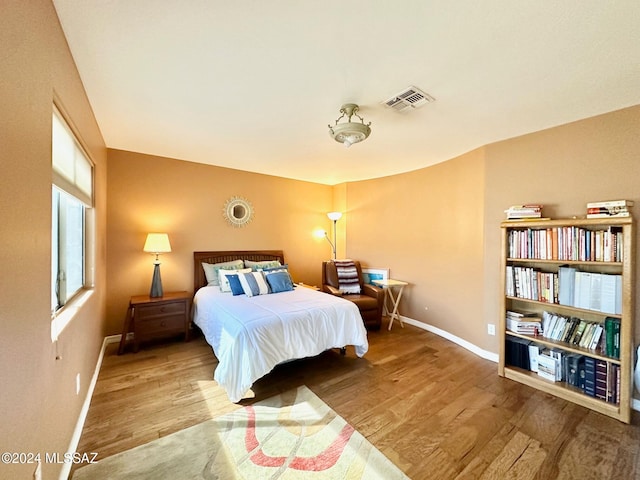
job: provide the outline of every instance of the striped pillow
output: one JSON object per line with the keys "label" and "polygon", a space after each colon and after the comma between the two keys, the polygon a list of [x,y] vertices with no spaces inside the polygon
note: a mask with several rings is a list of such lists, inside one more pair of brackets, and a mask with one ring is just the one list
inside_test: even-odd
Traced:
{"label": "striped pillow", "polygon": [[269,287],[262,272],[258,271],[259,272],[241,273],[237,274],[245,294],[249,297],[266,294],[270,293]]}

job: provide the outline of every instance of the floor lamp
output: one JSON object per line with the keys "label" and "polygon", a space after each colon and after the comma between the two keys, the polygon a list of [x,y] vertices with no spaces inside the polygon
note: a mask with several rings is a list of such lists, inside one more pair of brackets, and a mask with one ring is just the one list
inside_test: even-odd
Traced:
{"label": "floor lamp", "polygon": [[329,219],[333,221],[333,241],[332,243],[325,231],[325,236],[329,242],[332,248],[333,258],[335,261],[336,257],[336,248],[337,244],[336,239],[336,227],[337,221],[341,218],[342,214],[341,212],[328,212],[327,215]]}

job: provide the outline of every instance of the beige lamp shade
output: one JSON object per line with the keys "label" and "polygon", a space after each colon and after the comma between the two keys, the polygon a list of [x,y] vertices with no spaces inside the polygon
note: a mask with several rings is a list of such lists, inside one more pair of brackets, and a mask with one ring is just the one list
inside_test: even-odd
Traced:
{"label": "beige lamp shade", "polygon": [[169,241],[168,234],[164,233],[148,233],[145,244],[143,250],[145,252],[157,254],[163,253],[167,253],[171,252],[171,246]]}

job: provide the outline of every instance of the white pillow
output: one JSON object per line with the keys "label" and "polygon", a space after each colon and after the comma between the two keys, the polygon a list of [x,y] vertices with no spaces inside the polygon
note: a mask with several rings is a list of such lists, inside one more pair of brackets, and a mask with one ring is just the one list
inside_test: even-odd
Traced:
{"label": "white pillow", "polygon": [[223,292],[231,292],[231,288],[228,280],[226,275],[236,275],[240,273],[246,273],[251,272],[251,268],[246,268],[244,269],[230,270],[220,269],[218,270],[220,291]]}
{"label": "white pillow", "polygon": [[240,259],[232,261],[211,264],[203,262],[201,264],[205,273],[206,278],[208,286],[217,286],[219,281],[219,277],[218,272],[221,269],[240,269],[244,268],[244,264],[243,260]]}

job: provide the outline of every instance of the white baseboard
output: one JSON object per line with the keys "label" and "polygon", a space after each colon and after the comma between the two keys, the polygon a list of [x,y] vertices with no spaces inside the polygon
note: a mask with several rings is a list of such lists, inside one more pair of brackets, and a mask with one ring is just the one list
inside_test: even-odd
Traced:
{"label": "white baseboard", "polygon": [[499,354],[484,350],[473,344],[444,330],[425,323],[407,317],[401,316],[403,322],[407,323],[435,334],[444,338],[466,349],[482,358],[492,361],[496,363],[499,361]]}
{"label": "white baseboard", "polygon": [[[101,350],[99,354],[92,378],[81,410],[68,448],[67,453],[72,454],[77,451],[78,446],[91,401],[106,349],[107,344],[116,343],[120,341],[121,335],[112,335],[104,338]],[[70,474],[71,462],[64,462],[60,473],[59,480],[67,480]]]}

